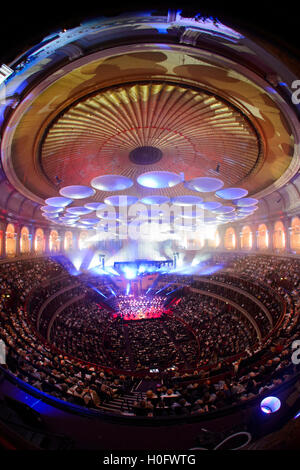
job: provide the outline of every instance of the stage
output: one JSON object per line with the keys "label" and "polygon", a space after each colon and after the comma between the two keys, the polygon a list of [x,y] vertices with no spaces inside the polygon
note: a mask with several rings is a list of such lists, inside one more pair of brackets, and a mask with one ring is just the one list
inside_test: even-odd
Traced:
{"label": "stage", "polygon": [[115,318],[119,317],[126,321],[156,319],[161,317],[165,314],[170,314],[170,312],[165,306],[166,298],[162,296],[150,296],[144,295],[136,296],[130,295],[119,296],[118,304],[117,305],[117,309],[113,315],[114,319]]}

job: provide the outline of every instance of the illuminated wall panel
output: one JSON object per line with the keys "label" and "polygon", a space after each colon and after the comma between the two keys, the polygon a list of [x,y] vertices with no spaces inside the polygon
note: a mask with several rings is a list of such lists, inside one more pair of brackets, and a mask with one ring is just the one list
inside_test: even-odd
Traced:
{"label": "illuminated wall panel", "polygon": [[30,243],[29,230],[28,228],[24,226],[21,230],[20,243],[20,253],[24,254],[29,253],[30,253],[31,249]]}
{"label": "illuminated wall panel", "polygon": [[8,257],[12,257],[16,255],[16,237],[15,228],[13,224],[8,224],[6,230],[5,250],[6,254]]}
{"label": "illuminated wall panel", "polygon": [[298,252],[296,253],[300,253],[300,221],[299,217],[294,217],[292,220],[291,228],[290,239],[291,248],[292,250]]}
{"label": "illuminated wall panel", "polygon": [[236,237],[235,230],[231,227],[229,227],[226,231],[224,237],[224,247],[229,250],[232,250],[236,248]]}
{"label": "illuminated wall panel", "polygon": [[44,232],[41,228],[37,228],[34,239],[34,251],[37,253],[41,253],[45,252],[45,239]]}
{"label": "illuminated wall panel", "polygon": [[59,233],[55,230],[52,230],[50,233],[49,246],[51,252],[58,252],[60,249],[60,240],[58,234]]}
{"label": "illuminated wall panel", "polygon": [[273,248],[276,250],[284,250],[286,245],[286,238],[285,229],[283,224],[281,221],[277,221],[274,226],[273,243]]}
{"label": "illuminated wall panel", "polygon": [[248,250],[252,249],[253,243],[253,235],[251,230],[249,226],[244,226],[241,233],[241,237],[240,241],[241,245],[241,249],[248,249]]}
{"label": "illuminated wall panel", "polygon": [[269,237],[267,228],[265,224],[260,224],[257,231],[257,246],[259,250],[264,250],[268,248],[269,244]]}
{"label": "illuminated wall panel", "polygon": [[67,251],[72,250],[73,246],[73,235],[71,231],[67,231],[65,234],[64,243],[64,247],[65,251]]}

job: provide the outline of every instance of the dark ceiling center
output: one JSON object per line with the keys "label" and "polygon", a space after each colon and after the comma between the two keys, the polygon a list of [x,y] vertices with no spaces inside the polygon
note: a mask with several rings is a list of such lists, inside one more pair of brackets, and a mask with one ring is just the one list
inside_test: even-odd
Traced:
{"label": "dark ceiling center", "polygon": [[138,147],[131,151],[129,155],[130,160],[134,163],[136,164],[143,165],[148,165],[153,164],[161,160],[161,159],[163,155],[160,149],[150,146],[141,146],[143,147]]}

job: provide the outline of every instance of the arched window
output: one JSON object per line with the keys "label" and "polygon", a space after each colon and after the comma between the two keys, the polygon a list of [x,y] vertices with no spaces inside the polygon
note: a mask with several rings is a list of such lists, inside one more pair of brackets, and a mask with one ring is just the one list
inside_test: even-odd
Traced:
{"label": "arched window", "polygon": [[60,250],[60,239],[57,231],[56,230],[52,230],[50,233],[49,246],[51,252],[59,252]]}
{"label": "arched window", "polygon": [[277,221],[274,226],[273,243],[273,248],[277,250],[284,250],[286,245],[285,233],[285,229],[283,224],[281,221]]}
{"label": "arched window", "polygon": [[300,253],[300,221],[299,217],[294,217],[292,220],[291,227],[290,238],[290,242],[291,248],[292,250],[298,252],[296,253]]}
{"label": "arched window", "polygon": [[34,251],[37,253],[41,253],[45,252],[45,238],[43,229],[39,228],[37,228],[35,233],[34,242]]}
{"label": "arched window", "polygon": [[235,249],[236,247],[236,237],[235,230],[231,227],[229,227],[226,231],[224,237],[224,247],[229,250]]}
{"label": "arched window", "polygon": [[73,235],[71,231],[67,231],[66,233],[65,231],[64,244],[64,250],[67,251],[72,250],[73,246]]}
{"label": "arched window", "polygon": [[251,249],[253,244],[252,232],[249,226],[244,226],[241,233],[241,240],[240,238],[241,245],[241,249]]}
{"label": "arched window", "polygon": [[29,229],[25,226],[21,228],[20,245],[20,253],[24,254],[29,253],[30,253],[31,249],[30,242]]}
{"label": "arched window", "polygon": [[5,249],[6,254],[8,257],[12,257],[16,255],[16,237],[15,228],[13,224],[8,224],[6,230]]}
{"label": "arched window", "polygon": [[267,228],[265,224],[260,224],[257,231],[257,246],[259,250],[264,250],[268,248],[269,244],[269,237]]}
{"label": "arched window", "polygon": [[87,248],[87,241],[88,235],[89,235],[87,230],[82,230],[84,231],[81,231],[79,236],[78,243],[79,250],[81,250],[85,248]]}

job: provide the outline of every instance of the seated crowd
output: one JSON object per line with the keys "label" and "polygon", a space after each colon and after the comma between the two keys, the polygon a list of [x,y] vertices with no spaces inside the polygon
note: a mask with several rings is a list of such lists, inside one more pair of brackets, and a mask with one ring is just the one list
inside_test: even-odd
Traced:
{"label": "seated crowd", "polygon": [[[164,375],[161,386],[148,391],[145,399],[135,405],[135,414],[140,415],[195,415],[212,411],[253,398],[267,390],[271,390],[298,372],[299,367],[291,363],[291,343],[299,336],[299,322],[300,262],[294,259],[229,254],[222,257],[224,268],[215,278],[221,281],[222,277],[234,273],[265,287],[270,286],[286,305],[286,312],[280,329],[265,342],[258,342],[253,325],[237,310],[228,310],[224,304],[216,302],[212,297],[187,292],[173,310],[173,316],[158,319],[123,322],[121,318],[113,319],[110,312],[95,302],[87,302],[88,289],[84,283],[66,291],[64,295],[56,299],[53,306],[56,310],[82,291],[85,298],[63,310],[63,314],[56,317],[51,330],[51,344],[41,337],[34,328],[41,303],[55,293],[54,282],[58,290],[72,285],[63,266],[51,259],[5,263],[0,266],[0,338],[5,342],[7,349],[6,367],[19,378],[40,390],[65,401],[99,409],[105,402],[130,391],[139,379],[130,373],[116,372],[117,368],[129,371],[134,366],[137,371],[153,367],[163,369],[172,365],[175,370]],[[276,322],[281,317],[277,302],[266,292],[261,301],[266,304]],[[26,297],[35,288],[40,293],[38,301],[33,303],[33,316],[25,310]],[[270,328],[260,310],[255,308],[253,315],[265,336]],[[44,334],[48,328],[53,310],[49,309],[41,322],[40,332]],[[258,297],[260,291],[251,286],[250,294]],[[231,279],[232,284],[243,289],[243,283]],[[65,275],[67,281],[61,283],[58,277]],[[106,293],[110,291],[110,283],[106,283]],[[210,261],[217,263],[219,254]],[[238,355],[238,359],[234,363],[232,357]],[[181,372],[190,367],[191,371]]]}

